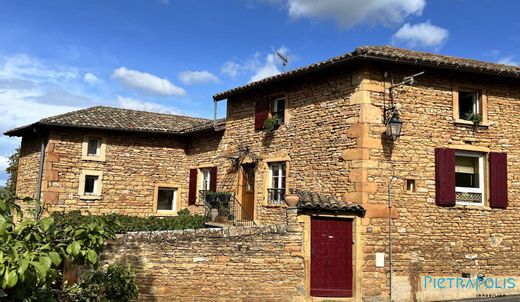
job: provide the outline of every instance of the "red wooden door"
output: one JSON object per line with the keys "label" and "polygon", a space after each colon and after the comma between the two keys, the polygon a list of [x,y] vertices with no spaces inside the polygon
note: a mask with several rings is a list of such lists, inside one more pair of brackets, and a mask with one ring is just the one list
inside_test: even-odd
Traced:
{"label": "red wooden door", "polygon": [[328,297],[352,297],[352,247],[353,243],[352,236],[352,219],[339,219],[320,217],[312,217],[311,223],[311,296]]}

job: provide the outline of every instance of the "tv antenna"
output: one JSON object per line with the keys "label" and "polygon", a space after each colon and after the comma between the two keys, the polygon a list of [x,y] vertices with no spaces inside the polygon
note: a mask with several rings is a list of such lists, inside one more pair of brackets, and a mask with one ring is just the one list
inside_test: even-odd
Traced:
{"label": "tv antenna", "polygon": [[283,71],[285,71],[285,67],[288,65],[289,61],[287,56],[285,55],[284,55],[278,51],[276,51],[276,55],[282,60]]}

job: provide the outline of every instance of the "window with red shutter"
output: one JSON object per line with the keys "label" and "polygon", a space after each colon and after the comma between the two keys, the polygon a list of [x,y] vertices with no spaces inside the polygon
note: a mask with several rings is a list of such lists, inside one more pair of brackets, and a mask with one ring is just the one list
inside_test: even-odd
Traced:
{"label": "window with red shutter", "polygon": [[489,191],[490,208],[499,208],[506,209],[508,204],[507,179],[507,153],[501,153],[491,152],[489,155],[489,185],[490,193]]}
{"label": "window with red shutter", "polygon": [[210,170],[210,191],[215,192],[216,192],[217,188],[217,167],[211,167]]}
{"label": "window with red shutter", "polygon": [[197,169],[190,169],[189,180],[188,200],[188,205],[193,205],[196,203],[197,193]]}
{"label": "window with red shutter", "polygon": [[440,206],[454,206],[456,201],[455,190],[455,150],[451,149],[437,148],[435,151],[435,170],[436,192],[436,204]]}
{"label": "window with red shutter", "polygon": [[269,100],[267,99],[262,99],[264,100],[260,100],[256,101],[255,108],[255,129],[258,130],[263,129],[265,120],[268,118],[269,114]]}

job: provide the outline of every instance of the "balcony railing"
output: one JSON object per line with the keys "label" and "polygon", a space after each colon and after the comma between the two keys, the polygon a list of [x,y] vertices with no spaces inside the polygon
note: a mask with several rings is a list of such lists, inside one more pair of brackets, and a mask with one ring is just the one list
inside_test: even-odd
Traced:
{"label": "balcony railing", "polygon": [[284,204],[285,200],[285,188],[269,188],[268,191],[268,200],[269,204]]}
{"label": "balcony railing", "polygon": [[252,214],[247,211],[239,200],[238,201],[234,194],[217,194],[213,192],[205,190],[200,190],[199,195],[200,201],[204,204],[205,210],[205,216],[208,221],[212,220],[212,213],[213,211],[214,221],[220,223],[233,223],[234,225],[247,226],[255,225]]}

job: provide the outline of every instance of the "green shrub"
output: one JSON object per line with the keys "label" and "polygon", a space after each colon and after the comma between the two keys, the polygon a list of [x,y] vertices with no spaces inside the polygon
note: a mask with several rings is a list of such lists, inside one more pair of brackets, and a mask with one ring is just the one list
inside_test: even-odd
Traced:
{"label": "green shrub", "polygon": [[129,216],[117,214],[103,215],[83,215],[78,211],[73,211],[65,213],[61,212],[56,212],[51,215],[59,226],[61,224],[68,225],[73,225],[77,223],[88,222],[96,219],[100,219],[113,228],[116,233],[121,233],[141,231],[177,230],[182,229],[190,229],[203,228],[205,223],[205,217],[198,215],[191,215],[188,210],[182,210],[178,212],[178,216],[170,217],[157,217],[153,216],[149,217],[143,217]]}
{"label": "green shrub", "polygon": [[88,220],[57,224],[51,216],[38,220],[19,218],[18,222],[14,223],[13,210],[16,206],[8,201],[0,199],[0,299],[6,299],[10,301],[53,301],[58,291],[61,280],[61,264],[64,259],[71,259],[74,263],[95,266],[98,262],[98,255],[105,241],[115,238],[115,232],[102,220],[91,216]]}
{"label": "green shrub", "polygon": [[107,267],[106,271],[98,269],[85,272],[82,276],[79,284],[76,284],[64,289],[60,300],[66,302],[70,301],[79,302],[115,301],[122,302],[130,301],[138,297],[138,288],[135,279],[135,272],[128,266],[116,264]]}

